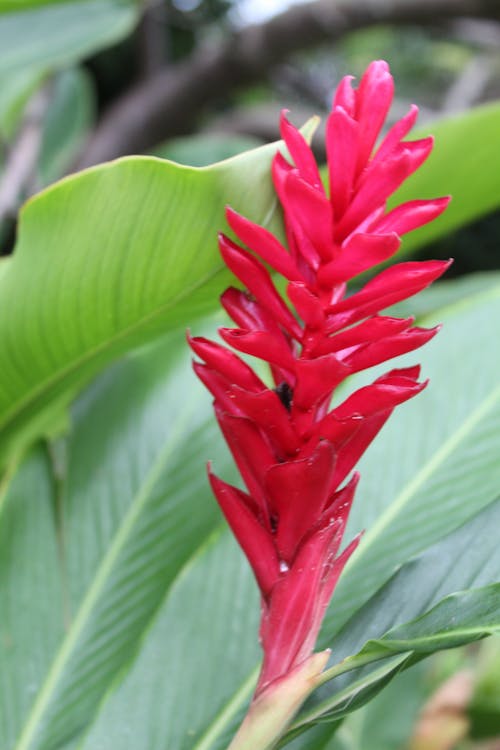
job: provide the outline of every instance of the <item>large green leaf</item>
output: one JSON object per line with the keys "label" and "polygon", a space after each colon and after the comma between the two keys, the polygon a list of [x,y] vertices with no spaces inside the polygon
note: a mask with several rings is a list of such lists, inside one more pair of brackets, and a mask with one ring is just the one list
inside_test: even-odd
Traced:
{"label": "large green leaf", "polygon": [[[82,750],[120,748],[127,750],[143,745],[149,749],[168,747],[174,750],[224,750],[239,721],[254,684],[256,652],[251,645],[256,633],[256,592],[250,574],[225,532],[219,539],[214,537],[169,593],[134,665],[123,684],[116,689],[83,742],[74,745]],[[381,635],[410,612],[412,616],[426,610],[455,586],[484,581],[500,575],[500,554],[495,538],[500,512],[500,503],[496,502],[482,514],[416,560],[403,567],[397,580],[388,585],[381,600],[379,595],[358,614],[366,629],[365,638],[355,622],[355,628],[363,643],[372,634]],[[319,710],[340,717],[362,705],[394,677],[408,660],[409,647],[403,654],[381,661],[388,653],[382,645],[379,653],[365,649],[342,665],[341,669],[376,661],[363,675],[356,672],[347,679],[335,681],[336,687],[326,701],[322,695],[297,723],[297,728],[318,718]],[[486,532],[484,541],[465,570],[455,569],[453,578],[446,581],[450,566],[482,531]],[[406,590],[413,593],[400,613],[397,608],[397,601]],[[306,734],[303,745],[294,743],[292,747],[317,748]],[[455,643],[470,639],[470,635],[454,632]],[[436,577],[436,562],[441,555],[445,564]],[[169,666],[168,671],[159,657],[163,652]],[[428,617],[423,623],[429,632],[432,617]],[[186,616],[194,609],[196,617]],[[188,710],[195,704],[196,712]],[[207,701],[207,689],[212,697]]]}
{"label": "large green leaf", "polygon": [[239,135],[208,133],[202,133],[197,135],[180,137],[168,141],[154,149],[154,155],[190,166],[203,167],[234,156],[244,151],[256,148],[261,145],[262,141],[255,137]]}
{"label": "large green leaf", "polygon": [[87,750],[91,748],[131,750],[135,748],[185,750],[208,750],[213,747],[226,747],[254,688],[259,657],[257,638],[259,609],[257,592],[246,564],[229,533],[225,532],[211,541],[179,578],[176,585],[168,594],[159,613],[129,674],[104,705],[99,716],[83,741],[74,746]]}
{"label": "large green leaf", "polygon": [[410,200],[452,195],[452,200],[446,211],[435,221],[405,236],[400,254],[410,253],[492,211],[500,205],[500,170],[491,165],[500,152],[500,104],[494,103],[475,108],[462,114],[433,121],[411,133],[411,138],[420,138],[432,134],[436,140],[430,157],[396,192],[389,202],[390,207]]}
{"label": "large green leaf", "polygon": [[2,9],[11,11],[0,15],[0,85],[3,78],[24,70],[36,68],[47,72],[65,67],[117,41],[129,33],[138,18],[138,4],[132,0],[80,0],[76,2],[40,3],[36,7],[13,11],[11,5]]}
{"label": "large green leaf", "polygon": [[[500,384],[498,378],[500,351],[494,346],[496,318],[500,313],[500,287],[494,287],[481,294],[465,297],[420,322],[444,322],[443,331],[417,355],[423,366],[424,377],[430,377],[430,385],[421,396],[397,410],[383,431],[383,438],[376,440],[358,466],[362,477],[347,532],[348,536],[363,528],[368,529],[355,556],[348,563],[333,599],[333,607],[324,627],[329,641],[351,616],[397,569],[399,565],[457,527],[496,497],[500,486]],[[415,354],[402,358],[400,362],[415,363]]]}
{"label": "large green leaf", "polygon": [[498,543],[498,525],[500,521],[500,499],[497,499],[459,528],[431,546],[417,557],[405,563],[383,587],[362,607],[358,610],[331,643],[336,663],[350,654],[358,652],[369,637],[375,639],[392,628],[417,617],[424,611],[434,606],[453,592],[471,588],[480,588],[500,579],[500,547]]}
{"label": "large green leaf", "polygon": [[422,706],[429,695],[428,662],[422,662],[413,666],[411,670],[399,672],[385,688],[362,708],[350,714],[341,721],[337,731],[333,722],[322,723],[311,729],[299,741],[288,743],[289,750],[295,750],[307,740],[307,750],[401,750],[406,746]]}
{"label": "large green leaf", "polygon": [[41,447],[29,453],[19,472],[4,486],[0,506],[0,747],[13,748],[18,729],[45,677],[51,655],[64,635],[65,626],[63,577],[60,565],[60,550],[54,514],[55,485],[49,457]]}
{"label": "large green leaf", "polygon": [[437,220],[410,234],[404,241],[404,252],[414,250],[480,217],[498,207],[500,203],[500,171],[491,164],[500,152],[500,104],[494,103],[473,109],[463,114],[432,122],[417,132],[417,136],[433,134],[435,138],[434,150],[428,160],[396,193],[391,204],[418,198],[431,198],[443,195],[451,195],[453,200],[443,215]]}
{"label": "large green leaf", "polygon": [[260,221],[268,221],[275,203],[269,176],[270,160],[277,146],[273,144],[205,169],[183,167],[154,158],[129,158],[70,177],[28,202],[21,213],[18,242],[14,256],[6,262],[0,280],[0,348],[3,364],[0,379],[0,453],[16,447],[15,436],[27,441],[45,427],[82,381],[125,350],[173,326],[188,324],[195,316],[216,306],[218,294],[229,279],[228,271],[223,273],[216,242],[217,232],[224,227],[224,205],[229,203]]}
{"label": "large green leaf", "polygon": [[[22,211],[16,251],[0,278],[0,344],[4,365],[0,379],[0,456],[37,436],[86,379],[114,357],[166,327],[186,322],[195,314],[211,308],[228,277],[222,270],[215,243],[216,232],[225,226],[222,209],[227,202],[258,221],[266,223],[276,204],[269,177],[270,159],[276,148],[273,144],[204,169],[182,167],[150,158],[126,159],[71,177],[31,200]],[[491,131],[498,111],[494,108],[468,115],[462,123],[487,120]],[[448,162],[461,163],[456,153],[452,156],[436,157],[441,182],[451,174]],[[409,189],[425,195],[424,186],[412,179]],[[442,131],[440,142],[458,144],[457,139],[448,141]],[[460,209],[458,220],[465,220],[469,215]],[[450,121],[441,128],[459,127]]]}
{"label": "large green leaf", "polygon": [[[382,661],[397,654],[401,655],[407,663],[411,663],[410,655],[428,655],[442,649],[457,647],[500,632],[500,582],[480,588],[456,593],[449,596],[416,619],[390,630],[378,639],[368,641],[359,653],[347,659],[343,666],[345,670],[350,662],[354,670],[358,664]],[[355,681],[349,686],[335,692],[331,698],[304,713],[303,717],[298,719],[291,731],[316,718],[327,716],[335,720],[350,712],[366,701],[366,695],[359,701],[359,685],[365,683],[373,686],[373,675],[380,671],[380,666],[376,666],[365,676]],[[352,691],[356,685],[356,694]]]}
{"label": "large green leaf", "polygon": [[[500,604],[497,583],[492,587],[487,585],[500,580],[500,548],[498,544],[498,525],[500,521],[500,499],[495,501],[461,527],[432,546],[418,557],[404,564],[388,583],[379,590],[347,623],[340,634],[331,640],[334,662],[343,664],[342,669],[351,662],[353,667],[373,658],[376,661],[395,651],[428,653],[469,642],[489,633],[485,615]],[[344,704],[338,698],[339,691],[349,695],[358,678],[356,674],[334,679],[315,694],[303,716],[296,724],[307,723],[315,716],[327,714],[336,719],[345,714]],[[411,647],[396,642],[396,635],[412,632],[406,621],[416,621],[422,642],[413,641]],[[453,593],[464,589],[487,592],[485,596],[477,594],[474,599],[482,609],[474,620],[474,606],[467,604],[466,594],[455,597]],[[444,634],[439,632],[438,623],[448,624],[453,631],[446,642]],[[369,667],[364,678],[373,683],[373,667]],[[449,614],[454,606],[463,607],[459,615]],[[476,630],[464,627],[472,622],[483,629]],[[331,677],[337,673],[338,665],[331,668]],[[430,614],[420,621],[420,616],[430,610]],[[371,645],[364,645],[371,638]],[[363,703],[357,700],[356,707]],[[497,627],[493,620],[493,631]]]}
{"label": "large green leaf", "polygon": [[[79,631],[55,666],[31,714],[32,744],[7,746],[9,750],[51,750],[67,728],[84,730],[67,745],[72,750],[136,750],[137,746],[153,750],[225,750],[250,697],[258,668],[257,625],[258,609],[256,588],[244,558],[226,531],[215,533],[215,504],[204,487],[202,460],[215,457],[215,469],[229,479],[206,394],[192,404],[202,429],[191,436],[189,421],[175,429],[177,450],[174,487],[151,493],[139,512],[130,498],[156,456],[160,456],[162,438],[171,423],[173,409],[183,412],[194,386],[183,366],[160,379],[161,364],[153,348],[105,375],[79,402],[69,449],[69,471],[61,492],[65,534],[67,598],[77,623],[83,608],[90,632]],[[455,508],[442,506],[439,485],[430,485],[426,496],[425,537],[419,540],[419,549],[434,546],[391,576],[417,550],[406,542],[391,564],[372,575],[370,558],[363,569],[372,586],[368,594],[361,579],[351,579],[354,608],[349,622],[339,635],[334,611],[322,642],[334,648],[334,662],[359,652],[368,638],[378,639],[390,629],[422,614],[455,590],[486,585],[499,578],[500,556],[496,539],[500,509],[481,472],[485,462],[494,463],[498,454],[498,433],[493,432],[472,451],[461,452],[461,473],[451,474],[441,464]],[[425,439],[442,443],[443,433],[426,430],[442,415],[451,433],[484,390],[470,387],[468,367],[456,368],[451,411],[446,409],[449,392],[449,365],[456,351],[455,325],[466,334],[470,326],[494,330],[497,293],[491,290],[468,298],[460,284],[461,304],[450,309],[439,345],[427,351],[424,366],[434,374],[427,398],[421,397],[419,424]],[[412,465],[401,459],[411,411],[410,404],[393,419],[395,435],[388,426],[366,456],[358,501],[358,523],[372,524],[371,493],[378,494],[381,455],[393,458],[382,509],[389,506],[410,472],[419,470],[417,422],[412,423],[411,446],[418,453]],[[326,709],[338,718],[371,698],[409,662],[411,649],[330,681],[314,696],[298,726]],[[158,555],[167,554],[174,541],[176,560],[183,555],[181,543],[161,517],[180,511],[175,498],[182,484],[182,532],[199,540],[189,545],[180,564],[158,574]],[[111,554],[116,565],[101,595],[114,613],[108,638],[106,619],[100,620],[100,599],[87,593],[109,568],[110,549],[116,548],[117,538],[128,546],[123,558]],[[468,355],[484,378],[495,378],[496,354],[478,334],[468,341]],[[485,489],[461,491],[464,472]],[[390,561],[395,558],[395,547],[386,543]],[[156,542],[150,556],[142,543]],[[412,517],[420,524],[418,508],[411,506]],[[207,519],[194,532],[200,513]],[[97,695],[105,696],[95,714]],[[137,619],[129,632],[132,608]],[[160,488],[169,480],[162,472]],[[133,650],[141,631],[139,651]],[[351,665],[366,663],[364,657]]]}
{"label": "large green leaf", "polygon": [[77,405],[69,438],[55,446],[52,471],[41,451],[27,458],[8,486],[1,522],[0,608],[2,612],[0,648],[0,705],[7,718],[0,723],[0,748],[7,750],[58,749],[87,725],[106,692],[133,657],[139,640],[168,589],[219,521],[216,505],[210,500],[200,456],[211,455],[223,464],[225,452],[220,452],[221,441],[214,440],[212,424],[206,425],[207,408],[205,394],[193,378],[186,378],[187,351],[178,366],[178,346],[169,340],[153,353],[138,354],[107,374]]}
{"label": "large green leaf", "polygon": [[500,583],[495,583],[488,586],[456,593],[447,597],[429,611],[412,621],[392,629],[379,639],[369,641],[358,656],[376,659],[383,658],[389,654],[409,652],[428,654],[446,648],[451,648],[480,639],[486,636],[500,631]]}

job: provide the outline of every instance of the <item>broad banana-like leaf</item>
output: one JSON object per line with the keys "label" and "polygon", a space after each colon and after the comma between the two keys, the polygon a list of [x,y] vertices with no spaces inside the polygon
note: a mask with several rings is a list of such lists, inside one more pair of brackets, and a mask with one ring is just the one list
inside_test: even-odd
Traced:
{"label": "broad banana-like leaf", "polygon": [[22,211],[15,255],[2,261],[0,280],[0,349],[3,367],[0,377],[0,455],[11,455],[59,418],[63,406],[90,376],[124,351],[179,325],[185,326],[198,315],[216,307],[218,293],[229,281],[229,272],[223,273],[217,247],[217,233],[224,225],[224,207],[228,203],[259,221],[268,221],[276,204],[269,177],[270,161],[277,148],[273,144],[205,169],[186,168],[155,158],[130,158],[69,177],[28,202]]}
{"label": "broad banana-like leaf", "polygon": [[[21,211],[17,244],[13,257],[2,261],[0,275],[0,462],[17,453],[36,436],[48,431],[60,417],[61,409],[93,374],[124,352],[170,328],[188,324],[194,317],[215,307],[219,293],[231,278],[221,265],[216,243],[217,232],[225,228],[224,207],[228,203],[249,217],[280,232],[281,226],[270,178],[270,163],[278,144],[272,144],[203,169],[185,167],[150,157],[127,158],[69,177],[30,200]],[[417,244],[447,232],[498,204],[500,170],[491,169],[492,154],[497,153],[500,107],[492,106],[436,125],[437,147],[429,164],[396,197],[397,201],[454,191],[455,202],[443,218],[405,240],[404,248]],[[474,131],[476,146],[465,159],[463,145]],[[62,12],[66,4],[52,6]]]}
{"label": "broad banana-like leaf", "polygon": [[[37,447],[4,482],[1,516],[0,619],[0,746],[9,750],[112,750],[116,749],[224,750],[250,699],[259,664],[257,591],[244,557],[225,529],[204,477],[203,462],[213,458],[217,473],[234,480],[211,413],[210,399],[189,373],[188,351],[171,339],[136,353],[104,374],[75,404],[69,433],[46,450]],[[492,420],[498,397],[498,353],[494,340],[500,297],[498,286],[468,295],[460,284],[460,302],[432,313],[447,324],[434,343],[419,354],[432,385],[417,399],[401,408],[366,454],[350,533],[364,525],[367,539],[345,572],[319,644],[333,648],[331,677],[303,709],[290,736],[326,714],[338,718],[367,700],[422,651],[418,625],[404,626],[427,612],[424,635],[432,640],[435,622],[438,647],[457,643],[493,630],[497,589],[489,588],[473,622],[468,605],[476,599],[445,598],[463,589],[487,587],[499,579],[500,565],[496,546],[499,432]],[[443,634],[437,612],[450,611],[453,602],[464,604],[458,632]],[[377,642],[380,652],[362,650],[369,639]]]}

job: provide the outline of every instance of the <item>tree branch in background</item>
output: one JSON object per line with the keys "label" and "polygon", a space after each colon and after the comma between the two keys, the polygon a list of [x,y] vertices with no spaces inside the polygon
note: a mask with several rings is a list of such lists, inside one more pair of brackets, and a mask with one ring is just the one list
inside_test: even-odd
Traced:
{"label": "tree branch in background", "polygon": [[374,25],[438,25],[459,17],[500,18],[500,5],[497,0],[356,0],[317,0],[307,4],[295,6],[265,23],[248,27],[232,35],[217,46],[201,47],[189,58],[160,72],[132,89],[115,103],[104,116],[83,152],[77,168],[82,168],[129,153],[146,151],[165,139],[190,132],[195,128],[201,112],[220,97],[268,78],[274,67],[296,52],[326,42],[332,43],[352,31]]}
{"label": "tree branch in background", "polygon": [[455,80],[446,93],[443,102],[442,109],[442,113],[449,114],[467,109],[480,100],[483,93],[493,74],[493,68],[490,56],[487,52],[483,52],[476,55],[467,63],[461,73]]}
{"label": "tree branch in background", "polygon": [[141,79],[150,79],[162,69],[166,61],[166,41],[167,11],[163,0],[145,0],[143,13],[137,32],[137,40],[139,63],[139,70]]}

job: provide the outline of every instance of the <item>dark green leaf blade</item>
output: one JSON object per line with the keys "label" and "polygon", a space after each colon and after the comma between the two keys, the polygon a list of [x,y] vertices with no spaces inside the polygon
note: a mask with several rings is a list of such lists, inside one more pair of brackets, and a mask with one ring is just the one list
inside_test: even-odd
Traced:
{"label": "dark green leaf blade", "polygon": [[[166,729],[160,716],[165,707],[157,707],[152,696],[138,707],[136,698],[153,674],[155,689],[162,695],[168,693],[171,679],[175,679],[181,703],[193,687],[189,671],[187,687],[182,672],[166,673],[161,664],[154,664],[153,654],[179,652],[179,641],[167,636],[169,618],[173,615],[168,595],[159,612],[158,619],[127,677],[103,706],[101,713],[81,748],[87,750],[97,746],[109,750],[118,744],[126,750],[130,750],[140,744],[144,726],[152,726],[159,749],[169,740],[173,750],[225,750],[251,695],[252,684],[248,677],[252,664],[246,662],[245,676],[239,683],[231,673],[218,677],[218,688],[231,696],[214,711],[210,720],[204,713],[195,721],[194,734],[186,734],[190,723],[183,717],[179,727]],[[442,597],[451,592],[443,585],[447,581],[456,589],[490,582],[492,578],[481,579],[475,574],[484,567],[484,574],[494,578],[500,566],[496,570],[491,548],[496,544],[495,533],[498,508],[490,505],[471,527],[455,532],[463,535],[439,541],[440,537],[460,523],[458,519],[462,512],[462,521],[475,515],[481,510],[481,503],[472,503],[470,494],[460,496],[461,477],[450,474],[447,478],[453,495],[458,492],[460,499],[459,513],[451,520],[432,499],[428,499],[426,535],[420,539],[421,549],[427,547],[434,524],[436,529],[435,547],[422,562],[418,575],[436,585],[436,589],[412,596],[416,579],[411,578],[404,590],[408,592],[408,607],[403,606],[399,582],[391,607],[384,596],[377,603],[370,601],[362,608],[362,590],[353,587],[351,595],[360,597],[356,608],[363,623],[358,630],[353,617],[348,626],[357,638],[343,643],[341,634],[336,640],[325,628],[322,646],[334,647],[335,660],[358,652],[369,636],[379,637],[395,624],[394,613],[400,611],[406,619],[418,616],[432,604],[432,595]],[[414,414],[413,430],[415,434],[441,415],[437,407],[444,401],[443,412],[447,416],[442,430],[454,430],[468,412],[471,403],[480,398],[498,383],[493,371],[497,354],[490,348],[485,348],[484,343],[495,324],[495,317],[490,314],[497,304],[497,291],[491,289],[479,294],[474,286],[469,299],[463,292],[459,306],[450,308],[439,348],[435,347],[426,359],[425,367],[432,366],[434,397],[423,403]],[[378,511],[391,513],[391,502],[403,483],[419,468],[420,454],[411,456],[412,462],[392,461],[387,497],[377,497],[377,481],[383,456],[398,456],[403,447],[407,426],[407,419],[401,419],[390,436],[383,432],[378,440],[380,447],[371,458],[368,452],[365,463],[365,475],[370,471],[368,483],[369,492],[360,498],[357,523],[363,523],[363,517],[374,517],[370,504],[378,500]],[[329,700],[327,710],[338,717],[358,706],[379,690],[407,663],[408,655],[397,655],[389,662],[380,662],[327,684],[318,693],[317,700]],[[204,654],[199,686],[212,681],[217,667],[210,664],[209,653],[217,632],[226,632],[224,621],[232,616],[230,609],[223,608],[215,594],[211,606],[203,599],[206,609],[199,612],[199,621],[191,640],[193,652]],[[465,362],[461,370],[454,373],[453,385],[454,401],[445,406],[450,384],[448,363],[454,359],[456,347],[460,347],[464,331],[476,331],[479,319],[485,330],[470,340],[469,355],[480,358],[484,378],[475,389],[462,389],[461,382],[467,382],[474,368],[474,361]],[[477,554],[490,555],[492,567],[485,567],[483,558],[470,557],[470,569],[463,564],[463,552],[474,537],[490,531],[494,537],[486,536]],[[189,571],[200,597],[208,584],[205,559],[200,557]],[[366,576],[372,581],[372,593],[384,583],[393,571],[392,565],[381,578],[372,577],[371,566],[360,566],[360,581]],[[435,574],[429,578],[428,573],[438,558],[445,562],[442,587],[437,587],[440,580]],[[497,434],[493,430],[485,456],[496,457],[498,450]],[[456,565],[456,577],[449,576],[449,567],[456,558],[454,554],[462,560],[462,565]],[[474,453],[465,452],[462,460],[474,469]],[[224,595],[242,604],[236,589],[225,591]],[[413,562],[401,569],[401,577],[417,569]],[[382,558],[386,551],[392,552],[386,541],[379,547]],[[433,445],[418,445],[418,451],[424,449],[432,456]],[[399,564],[405,563],[407,549],[402,549]],[[231,567],[237,564],[230,555],[224,563]],[[378,622],[377,631],[369,631],[370,622]],[[251,573],[247,570],[247,585],[252,589]],[[447,544],[448,557],[439,544]],[[437,434],[432,438],[438,442],[441,435]],[[457,328],[447,334],[452,324]],[[336,623],[334,607],[332,623]],[[238,584],[245,591],[243,580]],[[218,575],[222,581],[223,568]],[[489,503],[485,493],[484,504]],[[375,618],[375,605],[379,620]],[[462,401],[457,403],[461,393]]]}
{"label": "dark green leaf blade", "polygon": [[452,594],[417,619],[399,626],[389,631],[380,639],[369,641],[360,654],[376,657],[384,657],[388,653],[398,653],[410,651],[427,654],[446,648],[452,648],[471,642],[500,631],[500,582],[488,586]]}
{"label": "dark green leaf blade", "polygon": [[[74,422],[67,446],[67,459],[61,463],[65,478],[61,486],[63,571],[67,582],[67,622],[54,653],[50,654],[44,677],[31,696],[31,704],[8,750],[54,750],[73,739],[87,725],[114,680],[131,660],[144,631],[179,572],[220,521],[215,504],[211,500],[201,463],[197,473],[190,468],[200,455],[219,456],[221,444],[213,441],[213,429],[206,427],[207,404],[201,387],[186,375],[188,354],[182,341],[183,358],[178,359],[178,340],[165,342],[159,348],[130,357],[85,394],[74,412]],[[5,551],[13,566],[19,559],[9,544]],[[22,653],[15,667],[22,673],[23,661],[31,657]],[[24,491],[35,492],[37,487],[29,486]],[[22,615],[29,619],[30,606]]]}
{"label": "dark green leaf blade", "polygon": [[4,478],[0,506],[0,748],[12,748],[27,715],[34,697],[42,685],[51,661],[63,636],[67,617],[67,605],[64,582],[60,564],[61,547],[56,521],[56,488],[50,459],[44,447],[38,446],[31,450],[15,474]]}
{"label": "dark green leaf blade", "polygon": [[424,377],[430,377],[430,384],[423,394],[396,412],[358,465],[362,478],[353,508],[348,537],[364,527],[368,529],[358,550],[348,564],[337,588],[325,623],[323,645],[329,645],[332,638],[359,608],[406,561],[446,535],[495,499],[500,485],[500,386],[498,379],[500,352],[492,343],[495,339],[496,316],[500,314],[500,294],[498,288],[460,300],[458,304],[437,311],[422,323],[443,322],[443,331],[416,356],[402,358],[401,363],[413,364],[420,359]]}
{"label": "dark green leaf blade", "polygon": [[[485,618],[492,606],[500,606],[499,591],[489,584],[500,579],[500,548],[498,544],[498,528],[500,521],[500,500],[496,500],[476,516],[415,559],[406,563],[381,590],[376,593],[352,618],[331,642],[333,661],[338,663],[345,659],[354,666],[368,658],[384,658],[395,651],[427,653],[469,642],[489,633]],[[329,681],[313,696],[303,717],[297,721],[297,727],[323,715],[338,719],[350,711],[339,712],[338,690],[348,692],[358,679],[355,672]],[[421,634],[430,632],[435,638],[406,647],[400,642],[396,649],[394,642],[397,634],[412,632],[408,622],[419,623],[423,614]],[[465,594],[454,594],[465,589],[486,592],[486,596],[474,595],[472,603],[478,605],[475,618],[474,609],[461,611],[458,616],[449,614],[458,601],[466,607],[470,602]],[[448,615],[451,628],[458,627],[449,640],[437,630]],[[462,626],[468,622],[479,624],[479,632],[459,632],[458,623]],[[367,680],[378,664],[365,668]],[[334,666],[332,674],[339,668]]]}

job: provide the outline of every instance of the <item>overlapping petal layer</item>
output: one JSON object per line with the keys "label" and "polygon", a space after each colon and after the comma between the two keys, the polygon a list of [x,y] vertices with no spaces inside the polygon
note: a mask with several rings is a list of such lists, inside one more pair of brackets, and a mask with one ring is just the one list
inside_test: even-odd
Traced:
{"label": "overlapping petal layer", "polygon": [[[288,249],[268,231],[228,208],[227,221],[244,248],[222,234],[219,239],[222,258],[247,291],[230,288],[222,296],[222,304],[237,327],[219,330],[224,342],[240,352],[267,361],[274,384],[267,386],[238,355],[225,347],[202,338],[190,338],[190,345],[200,360],[194,368],[214,397],[217,418],[248,492],[232,487],[210,473],[211,484],[221,508],[252,567],[262,595],[261,640],[265,656],[256,694],[309,657],[338,576],[360,540],[356,539],[338,554],[358,477],[342,484],[397,405],[418,394],[427,384],[418,382],[419,367],[393,370],[352,394],[334,408],[330,408],[333,393],[348,376],[419,347],[438,331],[413,327],[413,320],[380,315],[387,307],[424,289],[447,269],[447,261],[405,262],[382,271],[354,294],[346,294],[348,280],[390,258],[398,249],[402,235],[436,218],[445,208],[449,199],[411,201],[387,212],[387,198],[428,158],[433,140],[403,141],[416,119],[417,108],[393,126],[376,149],[375,145],[393,99],[393,81],[385,61],[370,64],[356,90],[348,76],[338,86],[326,130],[330,193],[325,192],[313,154],[300,132],[282,114],[281,131],[291,162],[278,152],[273,163],[273,179],[283,210]],[[280,296],[267,267],[288,279],[287,301]]]}

